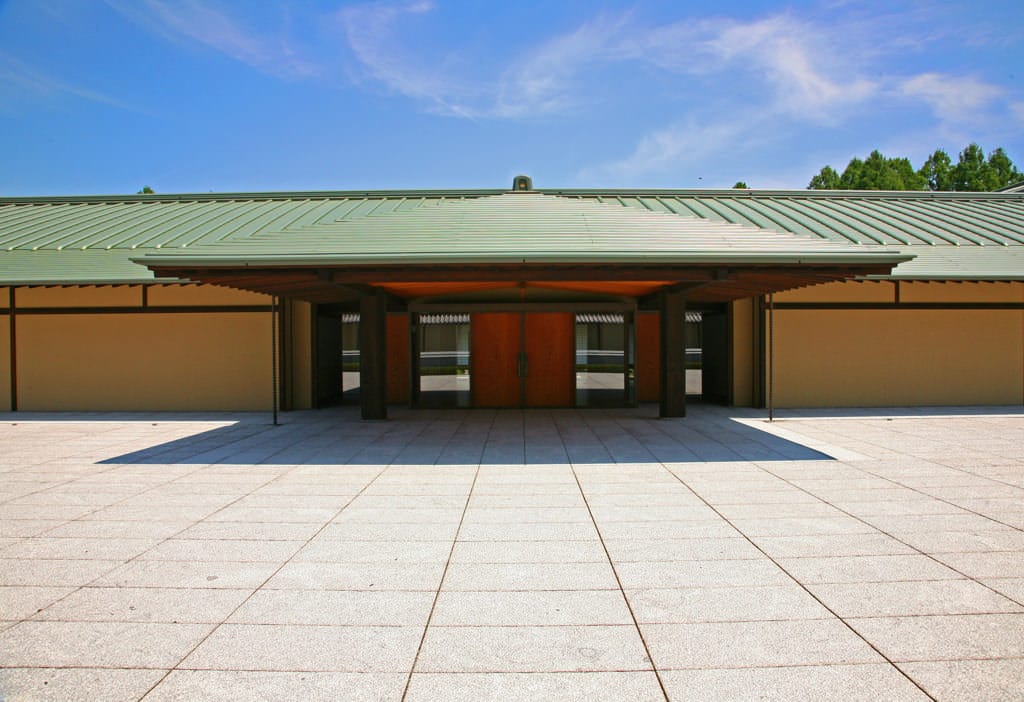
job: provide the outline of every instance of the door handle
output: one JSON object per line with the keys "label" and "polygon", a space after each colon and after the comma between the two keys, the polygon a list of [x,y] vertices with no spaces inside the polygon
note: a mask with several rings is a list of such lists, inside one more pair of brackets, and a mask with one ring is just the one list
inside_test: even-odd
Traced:
{"label": "door handle", "polygon": [[519,352],[517,360],[517,374],[519,378],[526,378],[529,374],[529,369],[528,354],[525,352]]}

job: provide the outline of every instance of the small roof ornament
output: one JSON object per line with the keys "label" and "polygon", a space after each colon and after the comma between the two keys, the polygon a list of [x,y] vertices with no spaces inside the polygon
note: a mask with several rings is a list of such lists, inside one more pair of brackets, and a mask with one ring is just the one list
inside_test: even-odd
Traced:
{"label": "small roof ornament", "polygon": [[533,190],[532,179],[526,175],[518,175],[514,177],[512,191],[515,192],[527,192]]}

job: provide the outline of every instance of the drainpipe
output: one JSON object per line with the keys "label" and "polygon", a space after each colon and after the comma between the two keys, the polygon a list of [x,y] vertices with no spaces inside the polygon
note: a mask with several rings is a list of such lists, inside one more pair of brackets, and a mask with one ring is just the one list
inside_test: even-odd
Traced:
{"label": "drainpipe", "polygon": [[774,308],[773,293],[769,293],[768,299],[769,305],[768,311],[769,321],[769,337],[768,344],[769,366],[768,391],[768,399],[769,421],[773,423],[774,405],[773,401],[774,381]]}
{"label": "drainpipe", "polygon": [[9,316],[9,342],[10,346],[9,359],[10,383],[10,410],[14,412],[18,411],[17,374],[17,346],[16,323],[16,302],[15,287],[8,288],[9,294],[9,304],[8,308]]}
{"label": "drainpipe", "polygon": [[272,400],[273,426],[279,426],[278,413],[278,331],[277,326],[279,297],[276,295],[272,297],[271,310],[272,371]]}

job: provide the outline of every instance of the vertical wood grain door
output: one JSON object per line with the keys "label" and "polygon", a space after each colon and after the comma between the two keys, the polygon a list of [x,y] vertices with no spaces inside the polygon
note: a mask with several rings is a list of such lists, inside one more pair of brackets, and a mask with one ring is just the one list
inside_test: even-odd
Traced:
{"label": "vertical wood grain door", "polygon": [[471,315],[471,391],[473,406],[502,408],[523,407],[573,407],[575,392],[574,364],[575,358],[574,315],[570,313],[517,313],[475,313]]}
{"label": "vertical wood grain door", "polygon": [[524,392],[524,405],[528,407],[570,407],[574,405],[575,395],[575,315],[571,313],[527,313],[525,317],[525,351],[528,364]]}

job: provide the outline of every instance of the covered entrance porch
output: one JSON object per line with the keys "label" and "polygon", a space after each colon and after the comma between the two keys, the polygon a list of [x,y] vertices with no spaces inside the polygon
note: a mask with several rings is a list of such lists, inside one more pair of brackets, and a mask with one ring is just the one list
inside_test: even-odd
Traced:
{"label": "covered entrance porch", "polygon": [[[611,315],[620,326],[622,340],[620,352],[612,365],[621,369],[621,404],[656,400],[663,418],[686,415],[686,309],[723,311],[731,303],[802,286],[891,272],[893,266],[911,257],[885,247],[850,246],[755,227],[632,209],[611,204],[525,191],[439,202],[428,207],[397,209],[352,220],[323,220],[190,251],[151,253],[136,259],[160,276],[263,292],[282,302],[301,301],[312,306],[314,368],[341,368],[339,315],[358,315],[359,400],[363,419],[386,419],[389,401],[420,406],[426,399],[424,372],[434,362],[429,320],[445,314],[468,320],[462,347],[452,348],[452,367],[469,375],[465,394],[454,406],[489,407],[586,407],[590,398],[580,395],[580,375],[604,370],[606,379],[619,373],[580,345],[579,328],[584,315]],[[716,335],[719,379],[732,371],[728,329],[722,326]],[[327,394],[340,392],[340,383],[325,383]]]}

